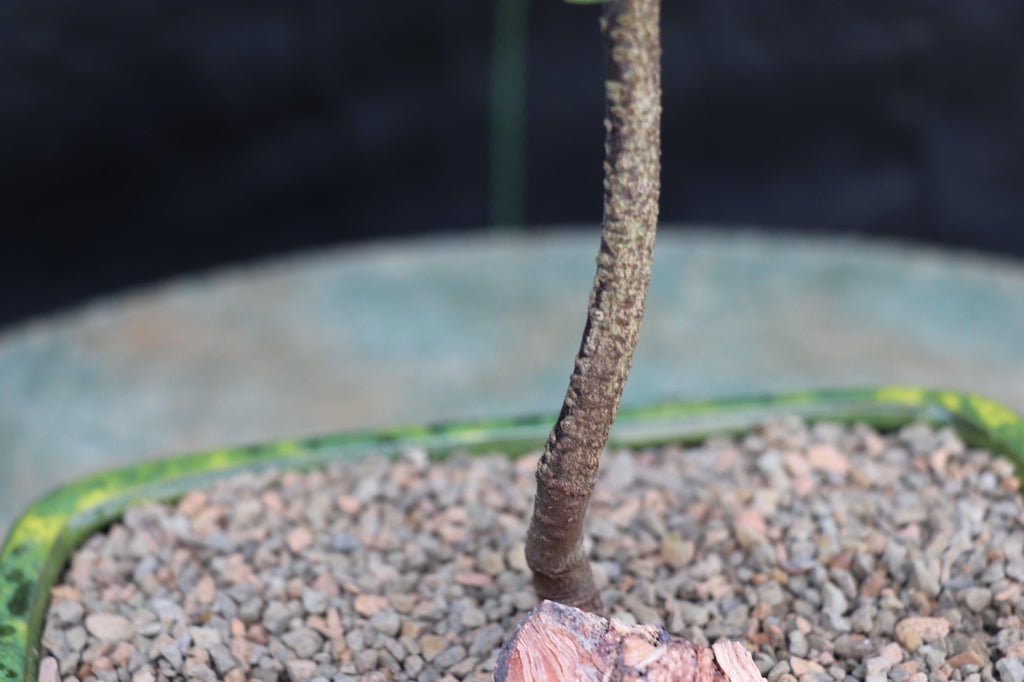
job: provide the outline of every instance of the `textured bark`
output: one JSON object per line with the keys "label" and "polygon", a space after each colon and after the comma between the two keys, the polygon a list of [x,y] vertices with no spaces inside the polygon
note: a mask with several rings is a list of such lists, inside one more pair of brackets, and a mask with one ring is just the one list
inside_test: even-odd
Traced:
{"label": "textured bark", "polygon": [[495,672],[496,682],[563,682],[567,680],[611,682],[697,682],[759,682],[763,680],[748,651],[736,642],[720,641],[710,648],[671,638],[665,630],[657,626],[630,626],[573,608],[545,601],[520,623],[513,638],[503,647]]}
{"label": "textured bark", "polygon": [[612,0],[604,5],[601,26],[607,52],[604,187],[604,212],[601,242],[585,328],[561,412],[546,445],[537,469],[537,494],[527,542],[527,557],[538,596],[600,613],[602,606],[581,541],[585,513],[597,476],[599,461],[622,396],[645,307],[658,212],[661,96],[660,77],[659,0]]}

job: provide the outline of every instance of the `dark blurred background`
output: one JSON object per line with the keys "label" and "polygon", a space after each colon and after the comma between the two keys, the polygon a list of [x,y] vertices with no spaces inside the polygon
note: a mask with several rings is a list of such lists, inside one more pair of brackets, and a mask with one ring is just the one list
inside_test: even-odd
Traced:
{"label": "dark blurred background", "polygon": [[[0,18],[0,326],[169,275],[321,245],[426,232],[471,230],[499,223],[536,229],[563,223],[594,224],[600,219],[602,128],[602,47],[596,24],[600,8],[518,0],[362,3],[315,0],[186,3],[38,0],[4,4]],[[1024,204],[1024,5],[1011,1],[978,3],[888,2],[768,4],[751,0],[666,1],[664,5],[664,221],[846,231],[908,238],[1022,256]]]}

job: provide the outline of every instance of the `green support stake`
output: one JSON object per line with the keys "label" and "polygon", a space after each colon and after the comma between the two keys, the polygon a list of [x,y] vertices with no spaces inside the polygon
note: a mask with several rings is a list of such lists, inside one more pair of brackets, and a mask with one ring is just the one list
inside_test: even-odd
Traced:
{"label": "green support stake", "polygon": [[490,138],[491,225],[506,227],[519,227],[525,221],[526,133],[526,57],[528,0],[496,0],[492,52],[491,86]]}

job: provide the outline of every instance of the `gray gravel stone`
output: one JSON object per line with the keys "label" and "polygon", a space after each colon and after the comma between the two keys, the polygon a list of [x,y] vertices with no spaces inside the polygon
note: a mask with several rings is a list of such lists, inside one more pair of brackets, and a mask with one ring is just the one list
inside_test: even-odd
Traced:
{"label": "gray gravel stone", "polygon": [[1004,682],[1024,682],[1024,662],[1017,658],[1011,658],[1007,657],[1001,659],[996,662],[996,670],[999,672],[1000,678]]}
{"label": "gray gravel stone", "polygon": [[291,680],[300,681],[313,681],[317,667],[315,662],[311,660],[299,659],[292,659],[287,662],[286,665]]}
{"label": "gray gravel stone", "polygon": [[981,612],[991,604],[992,598],[991,590],[979,587],[970,587],[964,593],[964,604],[972,611],[977,612]]}
{"label": "gray gravel stone", "polygon": [[40,661],[38,673],[38,682],[60,682],[61,678],[57,659],[51,656],[48,656]]}
{"label": "gray gravel stone", "polygon": [[833,643],[833,654],[836,658],[862,660],[876,649],[869,638],[859,634],[844,634],[836,638]]}
{"label": "gray gravel stone", "polygon": [[164,598],[156,598],[152,600],[151,605],[153,610],[161,621],[167,621],[176,623],[185,621],[186,617],[184,611],[180,605],[172,600]]}
{"label": "gray gravel stone", "polygon": [[379,655],[378,651],[374,649],[365,649],[355,653],[353,658],[357,672],[362,673],[367,673],[376,669],[378,661]]}
{"label": "gray gravel stone", "polygon": [[798,657],[806,657],[809,650],[809,646],[806,638],[802,632],[798,630],[793,630],[788,635],[789,649],[789,653]]}
{"label": "gray gravel stone", "polygon": [[184,660],[183,654],[176,644],[171,644],[162,648],[159,653],[162,658],[168,662],[173,670],[176,671],[180,670]]}
{"label": "gray gravel stone", "polygon": [[65,639],[66,643],[70,649],[75,652],[80,652],[85,646],[87,641],[88,635],[84,627],[76,626],[69,629],[65,632]]}
{"label": "gray gravel stone", "polygon": [[152,670],[149,665],[134,672],[131,678],[131,682],[155,682],[156,678]]}
{"label": "gray gravel stone", "polygon": [[209,627],[191,627],[188,631],[194,645],[203,649],[208,650],[212,647],[221,643],[221,638],[220,634],[216,629]]}
{"label": "gray gravel stone", "polygon": [[185,663],[183,672],[185,676],[191,680],[199,680],[203,682],[217,682],[217,675],[207,665],[194,661],[190,661]]}
{"label": "gray gravel stone", "polygon": [[846,613],[849,607],[848,601],[844,593],[839,587],[829,581],[822,586],[822,606],[824,610],[831,611],[840,616]]}
{"label": "gray gravel stone", "polygon": [[401,617],[392,610],[379,612],[370,619],[370,624],[374,629],[383,634],[390,637],[394,637],[400,632],[402,621]]}
{"label": "gray gravel stone", "polygon": [[411,676],[417,676],[424,668],[424,661],[418,654],[413,654],[405,658],[404,663],[404,671]]}
{"label": "gray gravel stone", "polygon": [[762,652],[758,652],[753,655],[753,659],[758,670],[763,675],[767,675],[775,664],[775,659],[769,654]]}
{"label": "gray gravel stone", "polygon": [[786,599],[784,590],[778,582],[772,580],[765,583],[758,588],[757,595],[757,601],[771,607],[775,607],[784,604]]}
{"label": "gray gravel stone", "polygon": [[239,664],[233,656],[228,648],[222,644],[214,644],[208,648],[209,655],[215,669],[218,673],[222,677]]}
{"label": "gray gravel stone", "polygon": [[843,633],[850,632],[852,628],[850,621],[835,611],[825,611],[821,616],[821,622],[824,627],[836,633]]}
{"label": "gray gravel stone", "polygon": [[304,588],[302,596],[303,609],[310,614],[322,614],[326,611],[328,603],[328,596],[322,592],[308,588]]}
{"label": "gray gravel stone", "polygon": [[938,568],[925,558],[921,557],[917,557],[911,563],[911,586],[919,589],[929,596],[933,597],[938,596],[941,589],[939,579]]}
{"label": "gray gravel stone", "polygon": [[678,605],[679,611],[685,623],[689,625],[702,626],[708,623],[710,616],[710,611],[704,606],[688,602],[683,602]]}
{"label": "gray gravel stone", "polygon": [[303,659],[310,658],[319,651],[323,643],[323,638],[315,631],[309,628],[303,627],[285,633],[281,638],[282,642]]}
{"label": "gray gravel stone", "polygon": [[475,635],[469,648],[470,655],[479,656],[490,653],[500,648],[506,636],[504,628],[498,624],[493,623],[479,629]]}
{"label": "gray gravel stone", "polygon": [[446,649],[437,656],[432,662],[438,668],[444,670],[453,666],[465,659],[467,654],[466,649],[460,645],[455,645]]}
{"label": "gray gravel stone", "polygon": [[244,624],[251,624],[259,622],[262,617],[263,605],[263,601],[259,596],[254,596],[244,600],[239,606],[238,611],[238,617]]}
{"label": "gray gravel stone", "polygon": [[998,631],[996,635],[995,642],[996,648],[1002,652],[1007,653],[1023,641],[1024,641],[1024,628],[1016,627],[1008,627]]}
{"label": "gray gravel stone", "polygon": [[470,608],[463,611],[460,618],[461,625],[465,628],[470,629],[479,627],[483,625],[487,622],[487,617],[482,609],[474,608]]}
{"label": "gray gravel stone", "polygon": [[262,623],[265,629],[272,634],[279,634],[286,628],[291,617],[291,612],[285,604],[279,601],[271,601],[266,607],[263,612]]}
{"label": "gray gravel stone", "polygon": [[770,670],[766,677],[771,682],[778,680],[789,674],[791,671],[788,661],[780,661]]}
{"label": "gray gravel stone", "polygon": [[84,607],[79,601],[65,600],[52,605],[50,609],[53,619],[58,625],[66,627],[75,625],[81,622],[84,614]]}
{"label": "gray gravel stone", "polygon": [[877,614],[877,608],[872,604],[866,604],[854,610],[849,619],[852,630],[856,632],[867,633],[871,632],[874,625]]}

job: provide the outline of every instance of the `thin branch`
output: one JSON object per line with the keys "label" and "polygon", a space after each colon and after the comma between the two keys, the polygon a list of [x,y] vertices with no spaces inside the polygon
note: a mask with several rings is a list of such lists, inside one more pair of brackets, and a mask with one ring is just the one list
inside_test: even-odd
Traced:
{"label": "thin branch", "polygon": [[598,473],[599,462],[622,396],[645,307],[658,212],[661,96],[660,71],[659,0],[612,0],[604,5],[601,26],[607,51],[604,186],[604,212],[601,242],[585,328],[563,406],[538,465],[536,500],[527,543],[527,558],[539,597],[595,611],[602,607],[582,545],[583,520]]}

